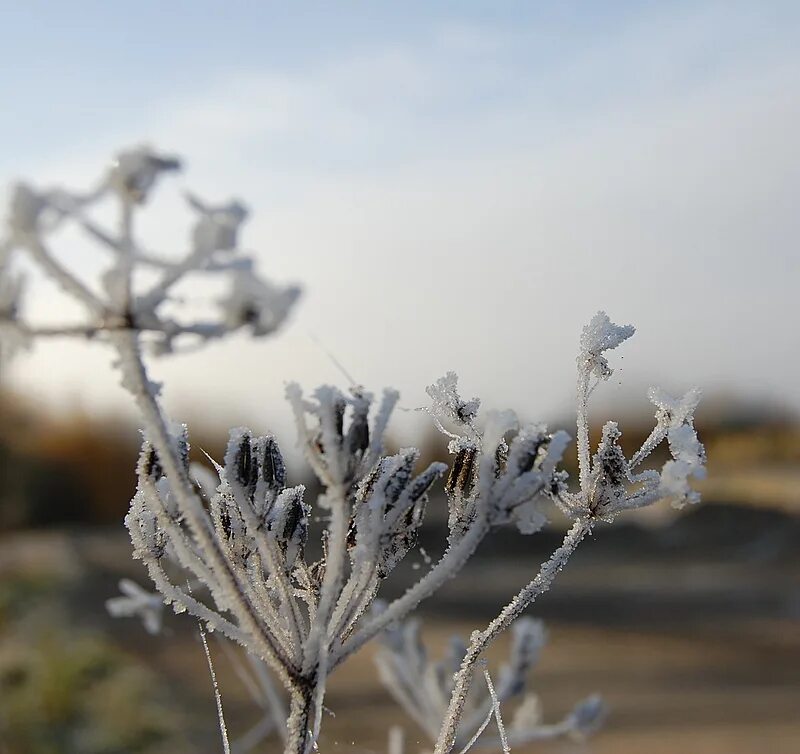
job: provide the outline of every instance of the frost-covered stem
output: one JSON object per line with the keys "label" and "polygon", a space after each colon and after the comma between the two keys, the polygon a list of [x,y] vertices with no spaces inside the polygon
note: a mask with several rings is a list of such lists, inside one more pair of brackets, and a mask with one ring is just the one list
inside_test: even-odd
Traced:
{"label": "frost-covered stem", "polygon": [[331,518],[328,529],[327,550],[324,579],[321,586],[319,602],[307,643],[303,669],[307,675],[319,661],[320,655],[329,643],[328,624],[342,588],[346,553],[346,545],[349,520],[347,513],[347,500],[343,491],[337,489],[330,491]]}
{"label": "frost-covered stem", "polygon": [[500,633],[508,628],[513,622],[537,597],[546,592],[573,552],[592,527],[591,521],[587,519],[578,519],[567,533],[561,545],[541,567],[535,578],[518,593],[488,625],[483,631],[473,633],[470,644],[455,677],[455,683],[445,719],[440,730],[434,754],[448,754],[455,744],[458,727],[472,679],[480,656],[485,649]]}
{"label": "frost-covered stem", "polygon": [[[293,593],[291,584],[277,550],[277,546],[274,540],[263,537],[257,537],[256,544],[259,556],[274,579],[281,603],[285,611],[285,620],[294,661],[298,664],[302,664],[303,659],[301,650],[305,636],[302,616]],[[241,499],[241,492],[234,492],[240,512],[248,529],[252,531],[258,531],[259,524],[255,517],[246,500]],[[267,620],[267,625],[280,625],[281,621],[275,622]],[[265,605],[270,605],[269,597],[265,595]],[[258,579],[254,579],[254,586],[258,587]]]}
{"label": "frost-covered stem", "polygon": [[305,754],[312,737],[309,726],[315,701],[316,692],[315,683],[309,682],[295,684],[291,690],[289,717],[286,722],[287,737],[283,754]]}
{"label": "frost-covered stem", "polygon": [[[259,541],[259,550],[263,552],[269,569],[275,580],[282,604],[287,612],[286,619],[294,646],[301,649],[306,637],[303,619],[299,606],[294,596],[291,583],[280,560],[274,541],[270,540],[263,542]],[[302,655],[299,651],[298,663],[302,661]]]}
{"label": "frost-covered stem", "polygon": [[231,754],[230,744],[228,737],[227,726],[225,720],[221,696],[217,679],[205,631],[200,621],[199,623],[199,631],[212,683],[213,692],[217,710],[218,719],[223,746],[223,750],[224,754]]}
{"label": "frost-covered stem", "polygon": [[133,395],[148,431],[148,438],[154,447],[174,493],[179,507],[195,539],[208,559],[222,589],[231,596],[230,608],[235,614],[245,632],[250,635],[259,653],[268,661],[285,685],[289,686],[291,663],[280,648],[276,646],[262,630],[254,609],[221,553],[204,518],[205,512],[174,446],[163,415],[151,387],[142,358],[136,332],[119,332],[113,339],[121,357],[125,386]]}
{"label": "frost-covered stem", "polygon": [[477,518],[460,540],[449,548],[433,568],[421,579],[401,596],[389,604],[386,609],[370,620],[342,645],[338,652],[332,658],[332,666],[338,665],[390,624],[403,618],[421,602],[436,591],[459,571],[472,555],[479,544],[489,531],[488,515],[485,505],[480,505]]}
{"label": "frost-covered stem", "polygon": [[[50,337],[68,337],[93,338],[104,333],[125,330],[146,333],[162,333],[174,338],[180,335],[196,335],[207,340],[225,335],[228,331],[224,324],[209,322],[199,322],[187,325],[170,322],[150,325],[138,323],[135,327],[130,327],[128,323],[122,322],[115,324],[111,323],[59,326],[32,327],[20,322],[9,322],[24,335],[31,338]],[[7,321],[0,317],[0,321]]]}
{"label": "frost-covered stem", "polygon": [[378,588],[379,580],[376,563],[372,562],[364,565],[354,573],[342,591],[342,595],[332,618],[333,624],[332,633],[336,636],[342,637],[347,635],[353,626],[366,611],[374,598]]}
{"label": "frost-covered stem", "polygon": [[322,710],[328,672],[333,666],[330,656],[330,649],[333,638],[330,625],[333,612],[342,590],[347,546],[347,535],[349,522],[347,497],[340,485],[328,492],[331,496],[331,518],[328,530],[326,568],[321,587],[319,602],[307,640],[303,670],[306,675],[313,674],[315,678],[315,693],[313,701],[315,709],[311,734],[312,740],[316,741],[321,725]]}
{"label": "frost-covered stem", "polygon": [[634,470],[654,449],[664,438],[665,432],[663,426],[657,424],[645,440],[640,448],[631,458],[629,462],[629,469]]}
{"label": "frost-covered stem", "polygon": [[576,439],[579,468],[579,477],[581,491],[588,488],[591,469],[590,464],[590,446],[588,412],[589,387],[590,373],[588,369],[579,369],[577,387],[577,435]]}
{"label": "frost-covered stem", "polygon": [[33,235],[27,235],[23,241],[33,258],[46,273],[66,292],[78,299],[91,311],[100,316],[105,316],[107,312],[105,305],[96,295],[62,265],[55,260],[39,238]]}
{"label": "frost-covered stem", "polygon": [[120,227],[120,245],[121,249],[120,270],[122,277],[122,312],[132,315],[132,296],[134,257],[133,232],[133,204],[129,198],[123,196],[121,200]]}

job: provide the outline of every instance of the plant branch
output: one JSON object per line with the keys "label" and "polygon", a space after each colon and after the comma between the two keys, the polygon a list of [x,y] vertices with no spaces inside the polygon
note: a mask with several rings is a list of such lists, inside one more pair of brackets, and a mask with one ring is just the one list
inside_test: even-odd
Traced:
{"label": "plant branch", "polygon": [[448,754],[455,745],[458,727],[474,673],[480,656],[489,644],[503,631],[539,596],[548,590],[556,576],[562,569],[576,548],[593,526],[589,519],[578,519],[567,533],[562,544],[541,567],[536,577],[518,593],[488,625],[483,631],[475,632],[457,674],[446,717],[441,727],[434,754]]}

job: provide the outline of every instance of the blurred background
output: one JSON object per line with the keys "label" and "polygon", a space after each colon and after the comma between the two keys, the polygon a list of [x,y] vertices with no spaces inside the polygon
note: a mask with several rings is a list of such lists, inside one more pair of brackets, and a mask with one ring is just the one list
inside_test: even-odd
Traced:
{"label": "blurred background", "polygon": [[[213,3],[0,3],[0,94],[6,106],[0,125],[0,184],[23,177],[38,186],[91,187],[118,148],[144,142],[185,157],[186,172],[164,182],[142,215],[140,229],[149,247],[181,253],[191,219],[180,203],[186,187],[213,202],[240,196],[253,212],[243,238],[268,276],[302,284],[305,294],[287,329],[269,342],[240,337],[152,365],[172,416],[190,424],[194,444],[218,456],[231,425],[278,433],[297,483],[309,475],[296,456],[283,386],[355,381],[377,391],[390,384],[403,394],[392,442],[420,445],[428,458],[446,456],[444,444],[416,407],[426,404],[424,388],[450,368],[459,372],[464,393],[570,430],[579,329],[599,308],[639,331],[612,359],[616,374],[595,393],[593,419],[619,418],[629,448],[648,432],[652,416],[645,389],[652,383],[678,393],[696,384],[705,392],[697,423],[710,459],[702,506],[675,514],[667,506],[598,531],[532,613],[546,620],[551,638],[535,680],[547,717],[557,718],[586,693],[601,692],[612,709],[606,727],[588,743],[562,741],[537,747],[542,752],[795,752],[800,750],[800,342],[797,325],[800,160],[800,9],[794,2],[420,3]],[[111,621],[103,605],[122,576],[148,583],[131,555],[122,522],[133,488],[139,427],[106,351],[98,344],[47,341],[0,372],[0,754],[219,752],[215,712],[203,654],[190,621],[167,615],[167,636],[149,637],[136,621]],[[487,541],[464,574],[421,610],[433,645],[485,623],[558,543],[560,522],[533,539],[502,530]],[[400,722],[413,744],[421,735],[378,685],[367,649],[334,677],[324,751],[385,751],[387,726]],[[221,658],[218,667],[231,729],[244,731],[259,718],[232,668]],[[30,270],[26,311],[39,323],[73,316],[66,303]],[[103,261],[82,238],[66,236],[59,253],[82,274],[100,273]],[[422,543],[433,558],[444,548],[444,502],[434,498]],[[426,563],[415,555],[388,592],[401,589]]]}

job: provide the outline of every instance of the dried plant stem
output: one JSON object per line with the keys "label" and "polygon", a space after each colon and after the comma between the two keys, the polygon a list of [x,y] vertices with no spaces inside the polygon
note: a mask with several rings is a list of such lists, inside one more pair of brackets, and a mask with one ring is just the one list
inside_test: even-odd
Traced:
{"label": "dried plant stem", "polygon": [[473,634],[468,648],[455,679],[455,683],[446,716],[441,727],[434,754],[448,754],[455,745],[458,727],[472,679],[480,656],[487,646],[518,617],[538,596],[547,591],[556,576],[564,566],[573,552],[592,527],[592,522],[586,518],[576,521],[567,533],[560,547],[541,566],[537,576],[516,595],[484,630]]}
{"label": "dried plant stem", "polygon": [[273,643],[261,628],[256,611],[250,603],[236,577],[230,569],[205,521],[202,503],[195,491],[170,436],[163,413],[153,393],[142,358],[136,333],[124,331],[114,334],[114,342],[125,365],[123,369],[127,379],[125,385],[133,395],[142,416],[150,440],[169,479],[180,509],[192,533],[207,558],[222,588],[238,598],[231,601],[230,609],[236,616],[240,625],[252,638],[260,653],[287,686],[292,682],[289,670],[292,666],[282,649]]}
{"label": "dried plant stem", "polygon": [[212,683],[213,692],[217,710],[220,732],[222,739],[224,754],[231,754],[226,724],[224,716],[221,696],[205,631],[203,627],[202,622],[198,622],[200,635]]}
{"label": "dried plant stem", "polygon": [[296,683],[291,691],[289,716],[286,722],[287,732],[287,737],[283,754],[305,754],[313,738],[310,727],[312,720],[316,694],[316,684],[310,681]]}
{"label": "dried plant stem", "polygon": [[455,544],[451,545],[442,557],[430,571],[400,597],[389,604],[385,610],[370,620],[343,644],[332,660],[332,664],[338,665],[392,623],[403,618],[421,602],[441,587],[446,581],[455,576],[474,552],[489,530],[486,507],[479,508],[478,516],[464,535]]}

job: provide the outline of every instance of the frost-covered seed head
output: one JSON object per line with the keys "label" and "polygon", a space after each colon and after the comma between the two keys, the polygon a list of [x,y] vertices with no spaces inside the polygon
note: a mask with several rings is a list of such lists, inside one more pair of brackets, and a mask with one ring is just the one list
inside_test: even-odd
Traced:
{"label": "frost-covered seed head", "polygon": [[455,372],[450,371],[445,376],[440,378],[433,384],[427,387],[426,391],[432,401],[431,412],[441,420],[464,426],[470,426],[476,417],[480,406],[480,401],[477,397],[465,402],[461,397],[457,390],[458,377]]}
{"label": "frost-covered seed head", "polygon": [[612,322],[606,313],[601,311],[594,316],[588,325],[583,328],[580,343],[581,347],[578,360],[581,369],[601,379],[607,379],[611,376],[612,372],[607,360],[602,353],[615,348],[635,334],[635,328],[631,325],[617,325]]}
{"label": "frost-covered seed head", "polygon": [[445,485],[445,491],[451,495],[456,495],[466,498],[471,494],[475,479],[475,463],[478,453],[476,445],[465,442],[457,449],[455,458],[452,465],[451,470]]}
{"label": "frost-covered seed head", "polygon": [[125,200],[135,203],[141,203],[145,201],[150,190],[161,173],[180,169],[181,165],[180,161],[173,156],[160,155],[154,152],[149,147],[142,146],[118,153],[109,172],[108,181],[109,186]]}
{"label": "frost-covered seed head", "polygon": [[261,473],[264,481],[270,490],[277,492],[284,488],[286,480],[286,471],[284,461],[278,445],[274,437],[270,435],[265,438]]}

